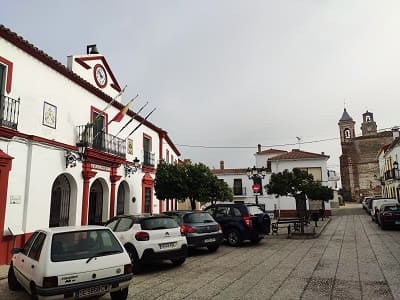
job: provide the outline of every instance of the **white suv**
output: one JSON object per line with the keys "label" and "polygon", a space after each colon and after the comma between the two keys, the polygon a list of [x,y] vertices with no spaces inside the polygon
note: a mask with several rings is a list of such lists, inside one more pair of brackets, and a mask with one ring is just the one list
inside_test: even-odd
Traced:
{"label": "white suv", "polygon": [[181,233],[180,228],[176,221],[170,217],[162,215],[122,215],[113,218],[107,222],[106,226],[113,230],[120,240],[126,249],[131,259],[134,272],[139,271],[142,263],[153,262],[159,260],[170,260],[175,265],[179,265],[183,264],[187,256],[188,251],[187,242],[185,236]]}
{"label": "white suv", "polygon": [[31,294],[32,299],[50,299],[81,298],[102,295],[110,292],[112,300],[123,300],[127,298],[129,285],[132,278],[132,266],[128,255],[123,246],[110,229],[100,226],[85,226],[81,227],[59,227],[35,231],[27,241],[22,249],[13,249],[13,255],[8,274],[8,285],[11,290],[16,290],[22,287]]}

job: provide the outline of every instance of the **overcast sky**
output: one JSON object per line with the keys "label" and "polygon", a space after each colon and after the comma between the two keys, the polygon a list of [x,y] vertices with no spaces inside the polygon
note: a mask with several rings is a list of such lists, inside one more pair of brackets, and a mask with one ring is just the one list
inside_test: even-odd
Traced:
{"label": "overcast sky", "polygon": [[95,44],[107,60],[121,86],[128,85],[124,96],[126,100],[138,94],[133,111],[149,100],[148,109],[157,108],[148,120],[165,130],[181,152],[181,158],[188,158],[218,169],[220,160],[225,160],[225,168],[244,168],[253,165],[257,144],[263,144],[263,149],[272,148],[287,150],[298,148],[296,137],[301,137],[303,142],[325,140],[329,141],[300,144],[300,149],[318,153],[323,152],[331,156],[327,166],[338,171],[341,152],[338,125],[344,106],[356,122],[356,131],[359,135],[362,115],[367,110],[373,112],[379,129],[399,125],[400,71],[400,1],[303,0],[281,1],[237,1],[231,0],[169,1],[11,1],[5,0],[1,3],[0,22],[64,64],[68,55],[85,54],[87,44]]}

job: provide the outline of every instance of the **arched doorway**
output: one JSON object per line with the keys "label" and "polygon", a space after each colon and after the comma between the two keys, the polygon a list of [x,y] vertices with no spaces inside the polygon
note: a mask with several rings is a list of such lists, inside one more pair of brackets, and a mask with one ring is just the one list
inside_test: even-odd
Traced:
{"label": "arched doorway", "polygon": [[70,184],[66,176],[62,174],[57,177],[53,184],[52,188],[51,199],[50,212],[49,227],[69,226],[70,207],[71,189]]}
{"label": "arched doorway", "polygon": [[96,179],[93,183],[90,189],[89,202],[88,223],[90,225],[102,225],[103,207],[103,188],[101,183],[99,179]]}

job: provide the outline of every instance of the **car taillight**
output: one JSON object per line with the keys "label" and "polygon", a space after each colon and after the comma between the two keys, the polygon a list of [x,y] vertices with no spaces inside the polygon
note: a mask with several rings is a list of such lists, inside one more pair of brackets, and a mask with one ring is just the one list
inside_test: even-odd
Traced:
{"label": "car taillight", "polygon": [[125,264],[124,267],[124,274],[128,274],[133,273],[133,270],[131,262],[130,264]]}
{"label": "car taillight", "polygon": [[392,216],[392,213],[390,212],[385,212],[384,211],[383,216]]}
{"label": "car taillight", "polygon": [[248,227],[252,227],[252,221],[251,216],[243,216],[243,218],[242,218],[245,223]]}
{"label": "car taillight", "polygon": [[149,234],[146,232],[142,232],[140,231],[135,234],[135,239],[138,241],[148,241],[149,239]]}
{"label": "car taillight", "polygon": [[180,228],[181,234],[190,233],[194,233],[195,231],[196,230],[192,227],[187,225],[181,225]]}
{"label": "car taillight", "polygon": [[57,276],[54,276],[50,277],[44,277],[43,280],[43,286],[44,288],[48,288],[57,287],[58,285],[58,280]]}
{"label": "car taillight", "polygon": [[221,233],[222,233],[222,228],[218,223],[218,232]]}

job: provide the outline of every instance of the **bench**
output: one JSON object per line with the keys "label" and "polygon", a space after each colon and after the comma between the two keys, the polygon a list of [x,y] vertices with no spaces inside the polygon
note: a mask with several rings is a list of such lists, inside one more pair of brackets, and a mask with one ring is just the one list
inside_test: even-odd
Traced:
{"label": "bench", "polygon": [[[289,235],[293,227],[294,232],[295,231],[300,231],[301,229],[301,225],[304,220],[303,218],[278,218],[276,221],[271,223],[272,229],[272,234],[277,234],[279,228],[287,227],[288,231],[288,233]],[[288,226],[279,226],[283,224]]]}

